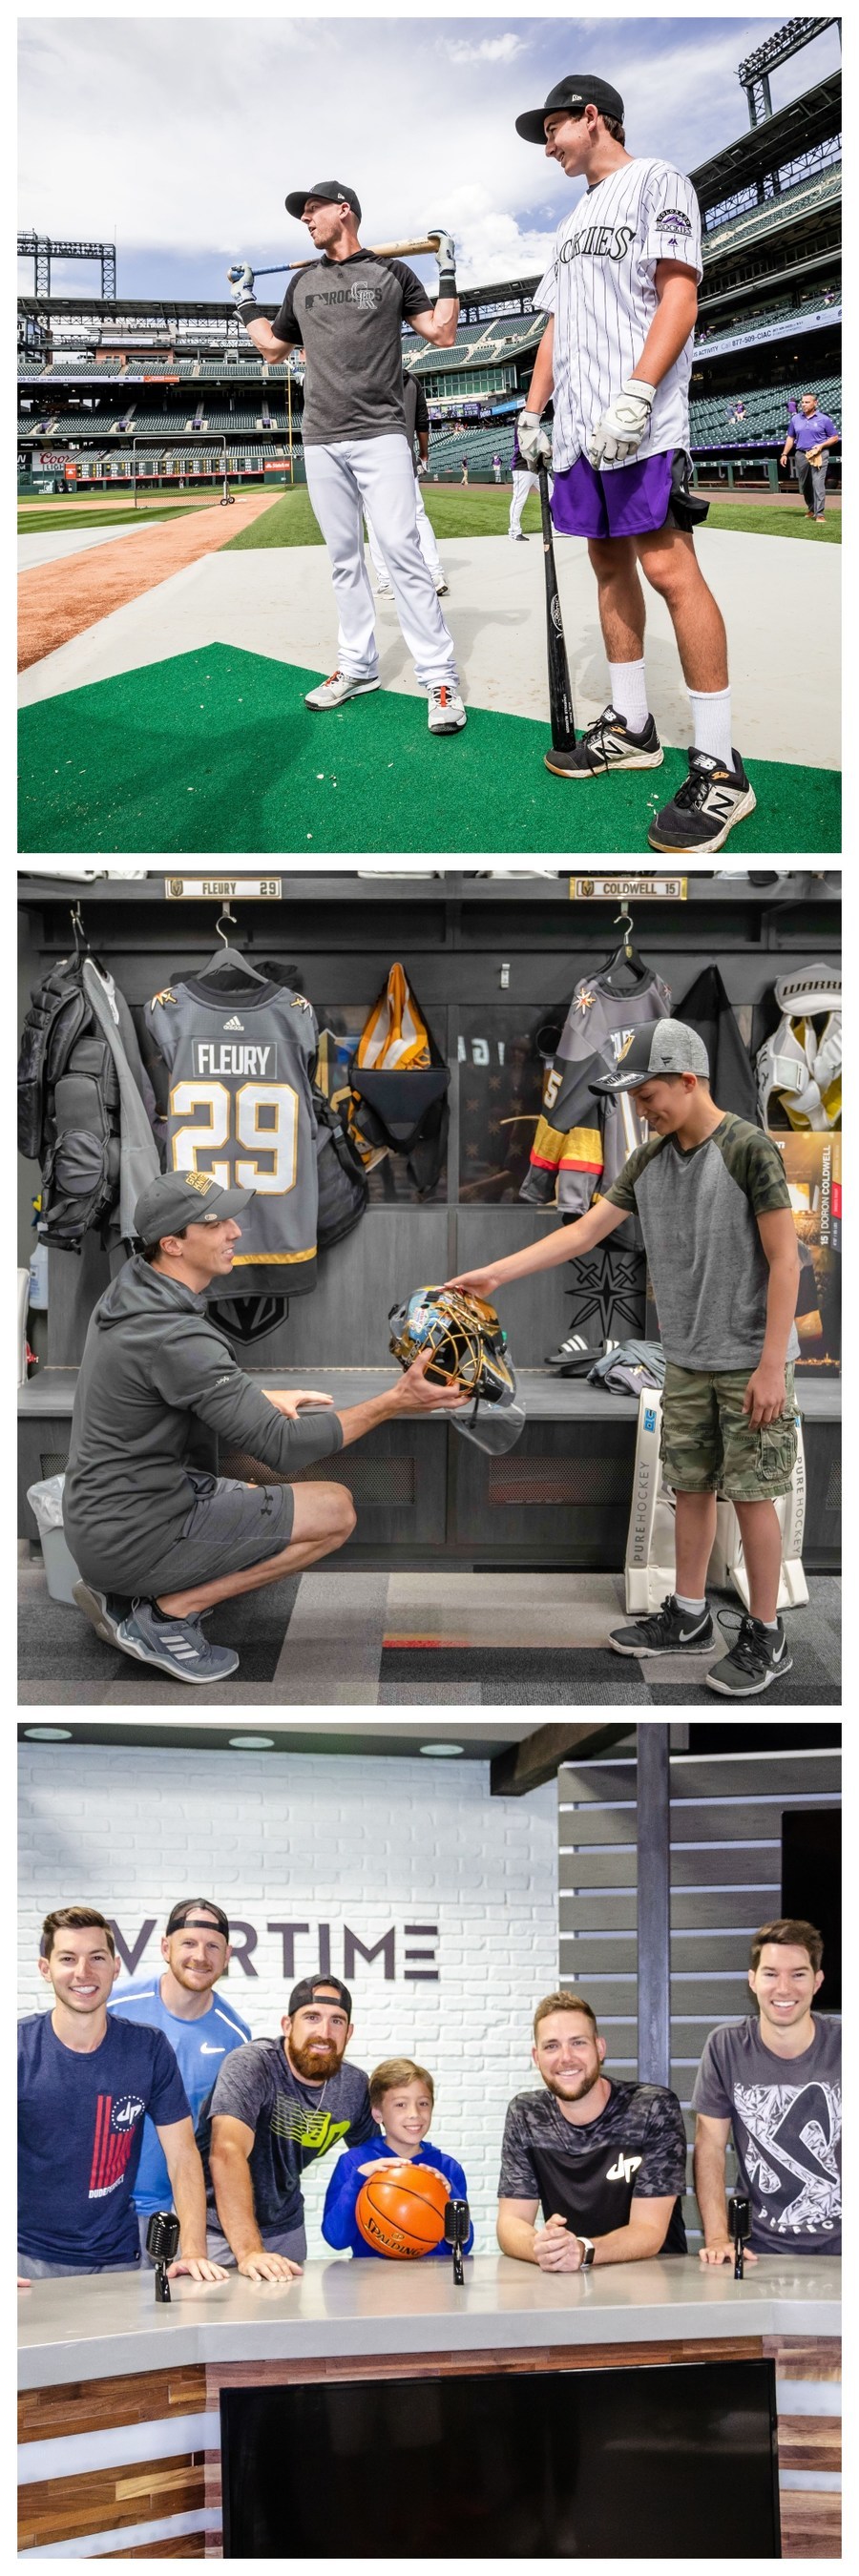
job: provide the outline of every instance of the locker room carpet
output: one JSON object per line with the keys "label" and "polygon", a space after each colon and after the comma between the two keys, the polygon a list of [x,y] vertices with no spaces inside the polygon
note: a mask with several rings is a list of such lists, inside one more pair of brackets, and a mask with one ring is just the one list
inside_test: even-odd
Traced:
{"label": "locker room carpet", "polygon": [[[324,673],[217,643],[25,705],[20,717],[19,845],[23,853],[293,853],[303,861],[368,852],[421,852],[639,853],[647,856],[647,823],[686,776],[685,752],[668,748],[659,773],[634,773],[569,787],[545,771],[546,722],[471,704],[467,728],[453,738],[429,738],[422,701],[388,687],[317,719],[301,703]],[[748,758],[758,807],[727,845],[737,866],[753,854],[831,853],[841,848],[840,775],[835,769]]]}
{"label": "locker room carpet", "polygon": [[[239,1673],[212,1701],[212,1706],[283,1708],[310,1706],[654,1706],[728,1708],[706,1687],[700,1663],[635,1662],[617,1657],[606,1642],[609,1630],[624,1620],[622,1579],[614,1574],[475,1574],[440,1570],[439,1574],[316,1572],[220,1607],[206,1623],[211,1642],[232,1645],[240,1655]],[[206,1696],[141,1668],[102,1643],[77,1611],[51,1601],[39,1559],[19,1566],[20,1706],[25,1707],[200,1707]],[[840,1705],[840,1579],[812,1575],[809,1604],[787,1616],[793,1671],[755,1704],[770,1708]],[[738,1608],[734,1594],[721,1596],[712,1606]]]}

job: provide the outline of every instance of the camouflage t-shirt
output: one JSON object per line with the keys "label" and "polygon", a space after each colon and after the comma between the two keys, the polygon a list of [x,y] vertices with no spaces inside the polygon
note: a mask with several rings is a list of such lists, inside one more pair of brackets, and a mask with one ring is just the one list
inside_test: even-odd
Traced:
{"label": "camouflage t-shirt", "polygon": [[365,2072],[347,2062],[323,2086],[304,2083],[291,2072],[282,2038],[253,2041],[230,2053],[200,2113],[196,2139],[203,2160],[210,2210],[215,2208],[209,2161],[212,2117],[227,2114],[256,2131],[249,2159],[257,2225],[287,2232],[301,2225],[304,2210],[299,2178],[306,2167],[344,2140],[350,2147],[378,2137],[371,2110]]}
{"label": "camouflage t-shirt", "polygon": [[[704,1142],[685,1152],[673,1137],[654,1137],[635,1151],[604,1195],[612,1205],[639,1215],[666,1359],[683,1369],[718,1372],[757,1367],[765,1336],[769,1269],[756,1222],[759,1215],[792,1206],[778,1147],[764,1132],[729,1112]],[[796,1358],[800,1342],[792,1325],[785,1359]]]}
{"label": "camouflage t-shirt", "polygon": [[662,2086],[612,2081],[607,2106],[594,2120],[578,2126],[566,2120],[552,2092],[518,2094],[508,2107],[502,2150],[499,2198],[539,2199],[546,2220],[553,2213],[563,2215],[573,2230],[594,2240],[628,2223],[633,2201],[676,2195],[662,2252],[687,2252],[681,2198],[686,2186],[686,2139],[681,2105],[673,2092]]}

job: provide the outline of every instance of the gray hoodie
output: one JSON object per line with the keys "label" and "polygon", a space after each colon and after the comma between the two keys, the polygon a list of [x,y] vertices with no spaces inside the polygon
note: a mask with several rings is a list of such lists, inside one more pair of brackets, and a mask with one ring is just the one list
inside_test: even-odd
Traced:
{"label": "gray hoodie", "polygon": [[207,1298],[158,1271],[137,1255],[126,1263],[93,1310],[78,1379],[64,1494],[64,1523],[69,1547],[86,1578],[117,1593],[133,1595],[147,1569],[160,1563],[179,1539],[196,1496],[187,1471],[196,1420],[209,1426],[227,1448],[248,1452],[282,1476],[336,1452],[342,1445],[342,1426],[333,1408],[304,1413],[294,1422],[279,1414],[237,1363],[225,1333],[207,1317]]}

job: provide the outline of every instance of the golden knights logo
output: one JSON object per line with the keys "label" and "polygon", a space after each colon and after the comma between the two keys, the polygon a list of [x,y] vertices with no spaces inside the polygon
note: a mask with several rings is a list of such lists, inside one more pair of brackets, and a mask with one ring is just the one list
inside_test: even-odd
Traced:
{"label": "golden knights logo", "polygon": [[216,1185],[212,1177],[196,1171],[186,1173],[182,1176],[183,1184],[201,1196],[205,1196]]}
{"label": "golden knights logo", "polygon": [[170,988],[164,988],[152,997],[149,1007],[152,1012],[158,1004],[163,1005],[176,1002],[176,993]]}

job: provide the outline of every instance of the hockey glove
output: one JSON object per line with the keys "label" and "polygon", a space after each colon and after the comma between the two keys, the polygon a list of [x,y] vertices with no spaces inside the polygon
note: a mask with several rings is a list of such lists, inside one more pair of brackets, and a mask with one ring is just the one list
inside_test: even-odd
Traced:
{"label": "hockey glove", "polygon": [[642,441],[649,431],[652,407],[656,388],[635,379],[622,386],[620,394],[603,414],[587,438],[586,453],[593,468],[624,463],[635,456]]}
{"label": "hockey glove", "polygon": [[552,458],[552,441],[550,428],[543,426],[539,415],[524,408],[518,416],[516,426],[516,436],[520,457],[529,471],[538,472],[541,465],[550,466]]}

